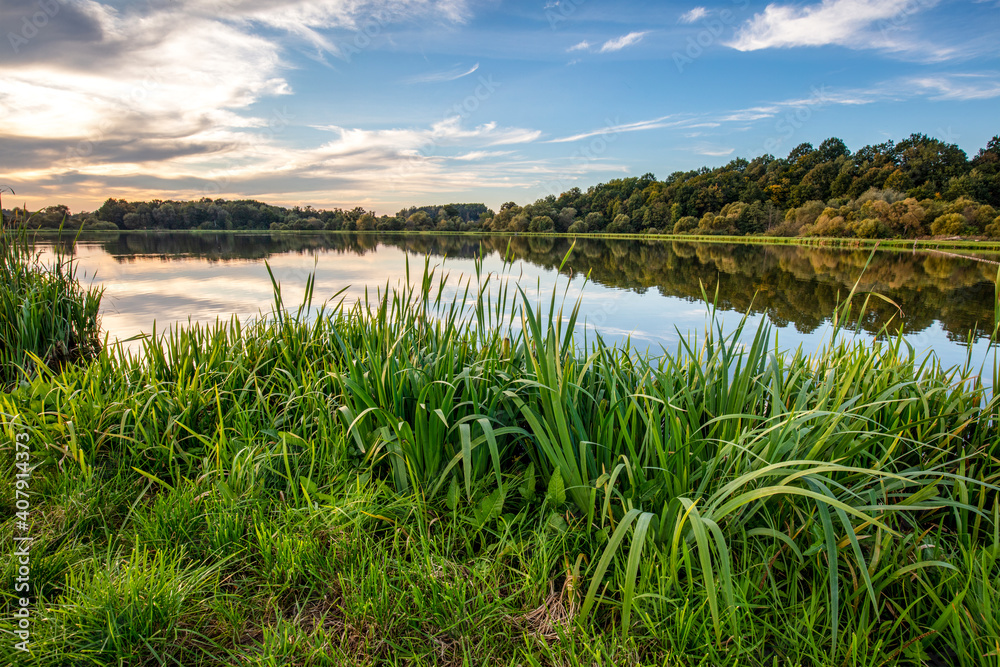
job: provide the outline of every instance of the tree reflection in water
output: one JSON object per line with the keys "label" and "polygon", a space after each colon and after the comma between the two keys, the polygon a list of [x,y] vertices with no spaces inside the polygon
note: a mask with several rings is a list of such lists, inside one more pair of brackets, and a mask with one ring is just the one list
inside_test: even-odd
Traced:
{"label": "tree reflection in water", "polygon": [[[777,326],[793,325],[798,332],[811,333],[827,321],[837,302],[850,291],[869,258],[870,250],[646,240],[613,240],[580,237],[563,272],[586,275],[601,285],[643,293],[654,289],[663,295],[701,301],[702,284],[710,295],[719,287],[719,308],[765,315]],[[481,251],[489,255],[501,255],[509,248],[512,257],[552,271],[558,268],[574,239],[562,237],[491,235],[478,236],[323,233],[240,234],[170,233],[149,234],[124,232],[100,238],[101,247],[118,262],[132,262],[142,258],[202,258],[212,262],[263,260],[279,254],[325,252],[365,255],[385,246],[432,257],[471,258]],[[966,341],[971,331],[978,338],[988,337],[993,329],[996,265],[927,251],[878,251],[862,278],[859,289],[878,292],[899,304],[904,314],[902,325],[905,333],[921,332],[938,320],[952,341]],[[894,306],[880,299],[872,299],[861,323],[863,330],[873,334],[899,313]],[[72,240],[59,240],[64,249],[72,250]]]}

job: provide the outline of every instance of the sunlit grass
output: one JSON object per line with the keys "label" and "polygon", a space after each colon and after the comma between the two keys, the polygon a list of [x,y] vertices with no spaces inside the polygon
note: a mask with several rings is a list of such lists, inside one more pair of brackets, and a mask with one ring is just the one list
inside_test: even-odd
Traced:
{"label": "sunlit grass", "polygon": [[74,265],[70,259],[57,255],[48,263],[42,262],[26,232],[4,229],[0,219],[0,279],[4,288],[0,291],[0,385],[7,385],[32,376],[37,365],[54,366],[95,357],[102,344],[98,336],[98,315],[101,293],[97,288],[85,289],[78,283]]}
{"label": "sunlit grass", "polygon": [[[482,273],[457,280],[426,264],[417,280],[349,304],[337,299],[312,308],[312,280],[301,308],[285,309],[278,285],[272,317],[171,330],[133,357],[110,347],[89,364],[37,371],[0,401],[8,436],[27,428],[35,448],[33,582],[40,594],[33,655],[39,664],[682,664],[1000,664],[1000,553],[1000,403],[983,378],[997,380],[996,360],[950,369],[915,354],[902,338],[864,339],[837,335],[812,355],[776,351],[768,325],[723,331],[712,309],[704,331],[655,358],[624,345],[581,347],[573,335],[577,310],[557,292],[541,302],[503,276]],[[1,496],[11,518],[14,493],[5,477]],[[6,589],[3,623],[9,623],[14,594]],[[852,294],[835,319],[849,322]],[[8,641],[1,655],[16,658]]]}

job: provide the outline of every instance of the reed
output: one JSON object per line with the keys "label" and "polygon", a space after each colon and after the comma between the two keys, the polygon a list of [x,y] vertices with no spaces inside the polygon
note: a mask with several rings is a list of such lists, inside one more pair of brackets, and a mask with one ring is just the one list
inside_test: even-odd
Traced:
{"label": "reed", "polygon": [[0,385],[7,385],[33,377],[41,366],[55,368],[67,363],[90,360],[97,355],[101,347],[98,318],[101,290],[97,288],[86,289],[79,284],[72,259],[58,253],[46,263],[41,258],[41,253],[35,250],[25,229],[5,229],[0,220],[0,274],[4,287],[0,294]]}

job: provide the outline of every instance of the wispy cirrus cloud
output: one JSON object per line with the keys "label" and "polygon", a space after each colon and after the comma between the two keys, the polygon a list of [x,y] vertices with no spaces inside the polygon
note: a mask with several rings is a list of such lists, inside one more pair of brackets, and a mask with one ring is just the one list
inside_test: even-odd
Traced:
{"label": "wispy cirrus cloud", "polygon": [[693,8],[687,12],[683,13],[679,18],[679,22],[689,24],[707,16],[708,11],[705,7],[699,6]]}
{"label": "wispy cirrus cloud", "polygon": [[540,136],[540,131],[513,127],[500,127],[495,121],[472,127],[466,127],[459,116],[451,116],[423,129],[403,129],[367,130],[359,128],[347,128],[334,125],[314,127],[340,135],[338,139],[324,144],[322,150],[328,154],[349,154],[359,149],[376,148],[398,149],[402,151],[433,145],[440,147],[462,145],[470,142],[489,146],[532,142]]}
{"label": "wispy cirrus cloud", "polygon": [[283,31],[305,40],[319,51],[343,58],[359,48],[357,44],[331,36],[325,32],[334,29],[362,32],[370,39],[383,33],[391,26],[421,20],[439,20],[446,23],[464,23],[471,13],[466,0],[193,0],[179,0],[177,4],[193,13],[203,12],[212,17],[227,17],[248,26],[256,24]]}
{"label": "wispy cirrus cloud", "polygon": [[450,82],[464,77],[470,75],[479,69],[479,63],[475,63],[471,68],[458,67],[443,71],[431,72],[408,77],[404,82],[412,84]]}
{"label": "wispy cirrus cloud", "polygon": [[480,161],[485,159],[498,157],[502,156],[511,155],[514,151],[489,151],[479,150],[451,156],[447,159],[459,161]]}
{"label": "wispy cirrus cloud", "polygon": [[724,148],[708,145],[700,145],[692,148],[692,151],[697,154],[713,157],[723,157],[731,155],[736,150],[733,148]]}
{"label": "wispy cirrus cloud", "polygon": [[1000,97],[1000,73],[994,72],[982,72],[945,75],[935,75],[911,77],[908,82],[934,100],[958,100],[962,101],[990,99]]}
{"label": "wispy cirrus cloud", "polygon": [[604,42],[597,52],[604,53],[616,52],[638,43],[647,35],[649,31],[634,31],[622,36]]}
{"label": "wispy cirrus cloud", "polygon": [[[884,102],[902,102],[919,98],[935,100],[980,100],[1000,97],[1000,72],[983,72],[978,73],[956,73],[919,77],[906,77],[885,81],[865,89],[832,89],[824,86],[812,89],[809,96],[802,96],[740,108],[695,114],[675,114],[629,123],[610,124],[602,128],[548,140],[544,143],[563,143],[579,141],[602,135],[665,129],[687,130],[731,126],[744,130],[747,124],[777,118],[794,110],[804,108],[814,109],[831,106],[858,106]],[[715,153],[695,150],[703,155],[727,155],[731,151],[702,144],[710,150],[724,150],[729,152]]]}
{"label": "wispy cirrus cloud", "polygon": [[610,123],[606,126],[599,129],[584,132],[564,137],[547,140],[545,143],[566,143],[578,141],[601,135],[624,133],[680,126],[693,121],[691,117],[675,120],[681,115],[675,114],[647,120],[630,123]]}
{"label": "wispy cirrus cloud", "polygon": [[588,40],[583,40],[566,49],[569,53],[581,51],[586,51],[600,53],[611,53],[616,52],[638,43],[650,32],[648,31],[634,31],[627,34],[614,38],[609,39],[601,43],[599,47],[594,43]]}

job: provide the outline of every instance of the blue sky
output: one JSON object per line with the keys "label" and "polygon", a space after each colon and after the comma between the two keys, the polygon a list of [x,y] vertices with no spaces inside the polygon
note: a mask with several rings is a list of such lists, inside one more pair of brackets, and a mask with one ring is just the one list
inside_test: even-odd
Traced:
{"label": "blue sky", "polygon": [[385,214],[413,204],[482,200],[493,208],[629,175],[672,173],[769,153],[783,157],[797,144],[839,136],[852,149],[921,132],[955,143],[972,155],[1000,130],[1000,1],[836,0],[797,2],[608,2],[601,0],[401,0],[321,0],[312,2],[257,0],[6,0],[0,7],[0,185],[11,186],[30,207],[67,202],[74,210],[93,209],[109,196],[132,198],[250,197],[287,205],[366,207]]}

